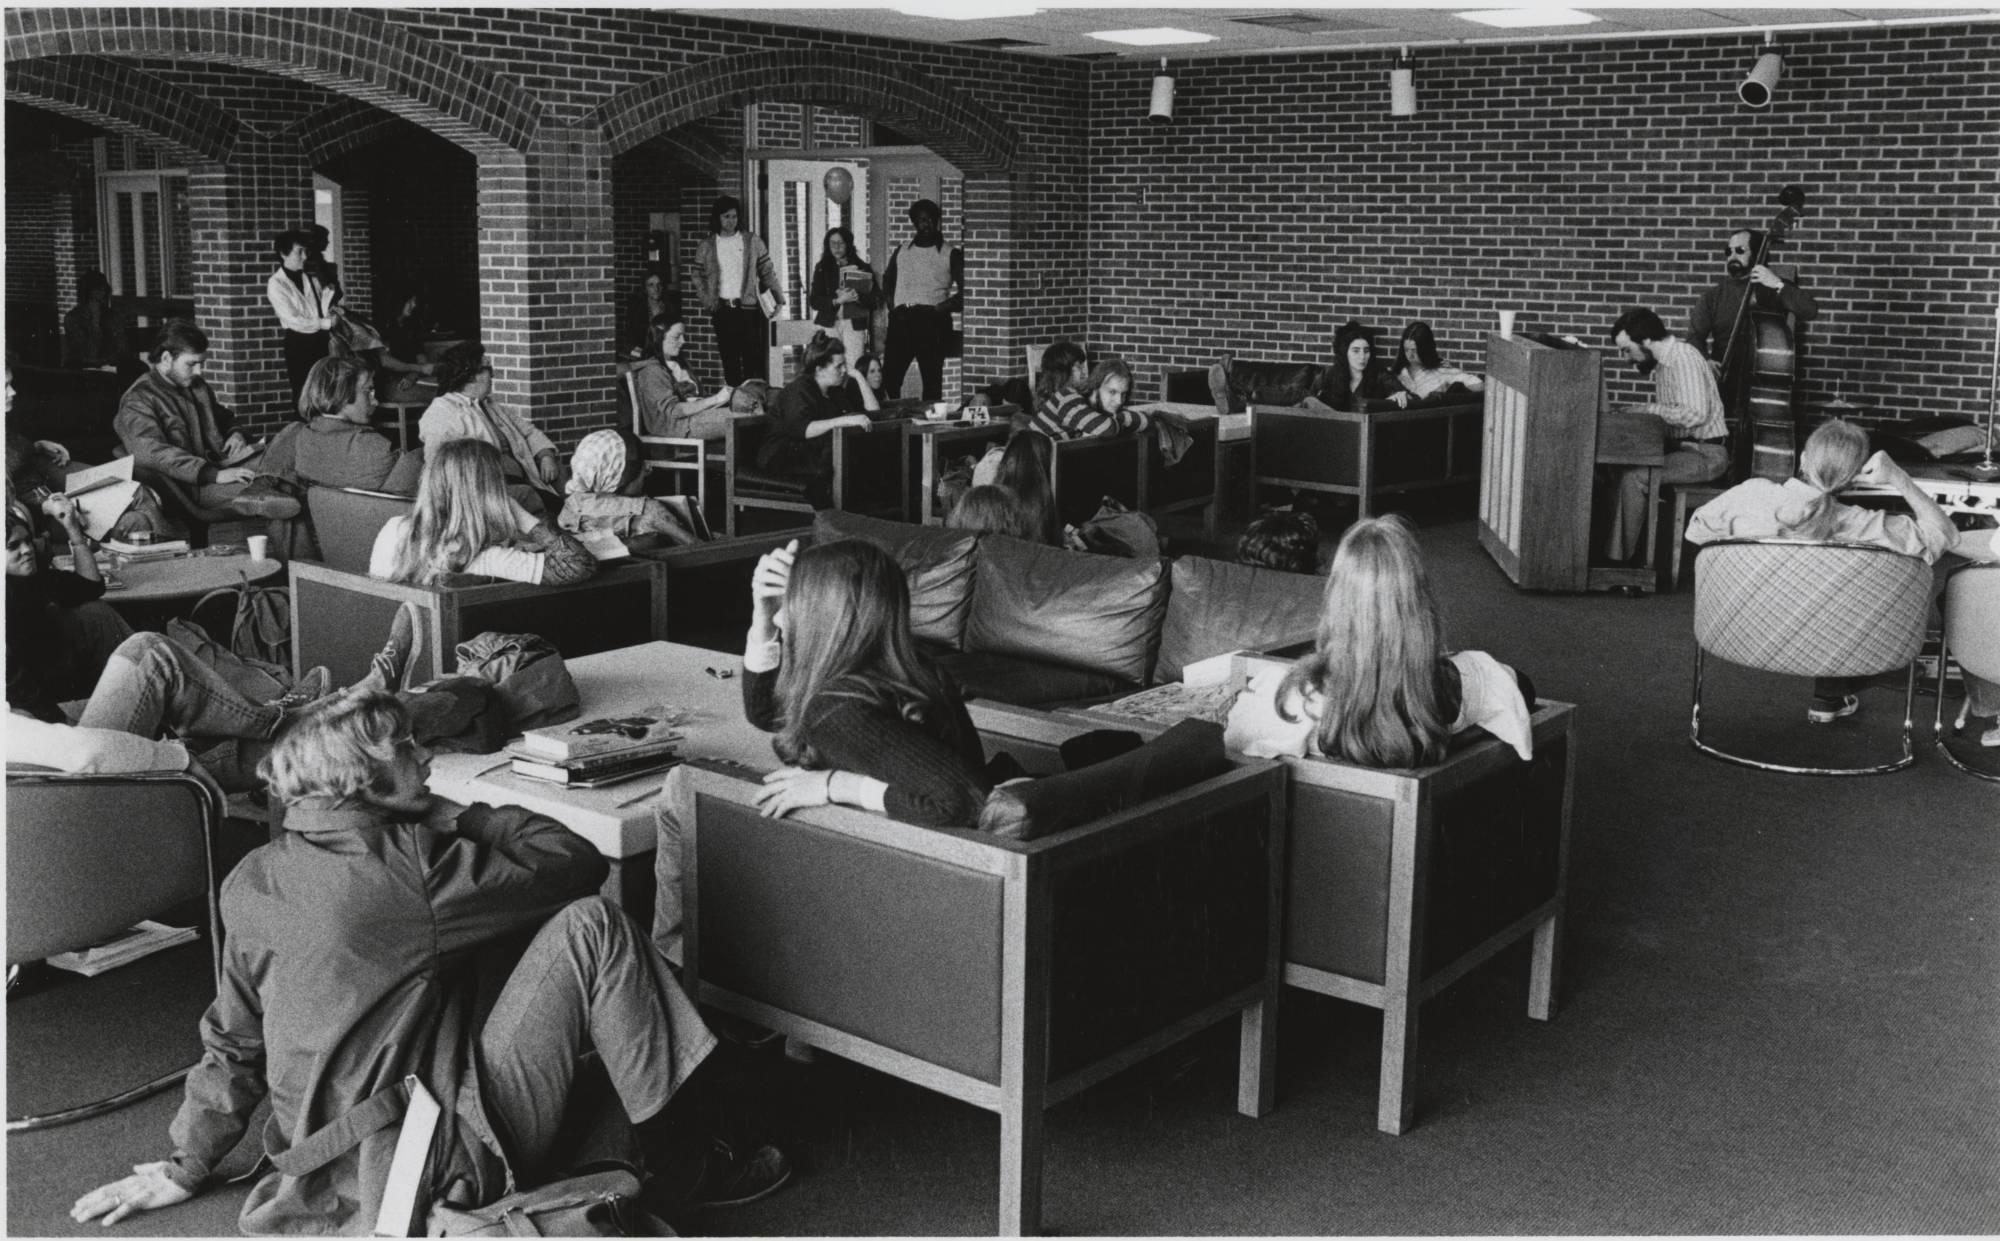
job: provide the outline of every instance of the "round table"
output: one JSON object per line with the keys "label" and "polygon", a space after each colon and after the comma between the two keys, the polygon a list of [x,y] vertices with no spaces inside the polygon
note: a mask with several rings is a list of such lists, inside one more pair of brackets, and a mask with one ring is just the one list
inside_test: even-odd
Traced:
{"label": "round table", "polygon": [[278,574],[284,565],[276,559],[253,560],[244,554],[222,556],[200,555],[113,565],[110,574],[123,584],[122,588],[108,590],[103,599],[113,605],[154,605],[175,600],[196,598],[216,589],[239,586],[246,575],[254,583]]}

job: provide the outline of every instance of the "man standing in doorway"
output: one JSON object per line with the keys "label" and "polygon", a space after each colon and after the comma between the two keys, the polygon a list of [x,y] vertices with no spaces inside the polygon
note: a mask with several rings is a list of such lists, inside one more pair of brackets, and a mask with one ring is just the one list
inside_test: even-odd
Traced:
{"label": "man standing in doorway", "polygon": [[738,387],[747,379],[768,379],[769,319],[761,294],[770,294],[772,313],[785,302],[766,244],[742,225],[742,205],[735,197],[726,195],[717,199],[710,213],[711,235],[701,242],[696,257],[699,295],[703,306],[710,314],[727,386]]}
{"label": "man standing in doorway", "polygon": [[909,364],[914,360],[921,371],[924,401],[942,400],[943,362],[949,347],[952,314],[962,307],[963,253],[959,246],[947,247],[942,236],[942,209],[930,199],[921,199],[908,208],[908,217],[914,229],[914,238],[899,246],[887,265],[882,282],[886,302],[891,308],[885,350],[884,395],[891,400],[900,395]]}

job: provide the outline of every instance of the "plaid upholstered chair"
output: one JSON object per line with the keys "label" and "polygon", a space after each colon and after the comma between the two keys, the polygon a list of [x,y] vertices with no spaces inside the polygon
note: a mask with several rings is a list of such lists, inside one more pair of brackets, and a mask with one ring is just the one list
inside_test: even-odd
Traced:
{"label": "plaid upholstered chair", "polygon": [[[1961,761],[1947,745],[1944,721],[1944,680],[1950,661],[1955,659],[1963,670],[1988,681],[2000,682],[2000,563],[1963,566],[1949,577],[1943,599],[1943,641],[1939,656],[1934,746],[1955,768],[1982,779],[2000,782],[2000,776],[1976,769]],[[1958,727],[1962,730],[1965,716],[1961,714]]]}
{"label": "plaid upholstered chair", "polygon": [[[1722,540],[1702,547],[1696,562],[1695,636],[1697,645],[1690,734],[1691,743],[1704,754],[1742,765],[1797,774],[1861,775],[1900,770],[1916,761],[1912,743],[1916,661],[1924,639],[1933,569],[1920,558],[1873,545],[1781,539]],[[1859,768],[1793,767],[1724,752],[1701,739],[1704,662],[1709,655],[1749,668],[1797,676],[1857,677],[1908,668],[1901,754],[1895,761]]]}

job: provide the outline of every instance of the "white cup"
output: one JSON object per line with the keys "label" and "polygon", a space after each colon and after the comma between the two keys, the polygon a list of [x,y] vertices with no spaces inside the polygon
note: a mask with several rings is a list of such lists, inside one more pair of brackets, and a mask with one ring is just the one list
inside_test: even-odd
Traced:
{"label": "white cup", "polygon": [[1516,312],[1511,310],[1504,310],[1499,312],[1499,334],[1510,339],[1514,333]]}
{"label": "white cup", "polygon": [[247,539],[248,551],[250,558],[256,561],[262,561],[268,558],[268,551],[269,539],[267,535],[250,535]]}
{"label": "white cup", "polygon": [[942,420],[950,417],[953,412],[952,404],[941,401],[932,404],[927,411],[928,418],[935,420]]}

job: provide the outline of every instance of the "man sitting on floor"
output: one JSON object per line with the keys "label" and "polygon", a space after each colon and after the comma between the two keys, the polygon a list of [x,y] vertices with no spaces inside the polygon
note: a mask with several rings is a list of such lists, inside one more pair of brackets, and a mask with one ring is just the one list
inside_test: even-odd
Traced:
{"label": "man sitting on floor", "polygon": [[[279,837],[244,860],[223,884],[224,966],[217,998],[201,1022],[204,1056],[186,1080],[185,1100],[170,1130],[176,1153],[79,1197],[72,1218],[111,1222],[190,1199],[213,1175],[267,1095],[272,1113],[262,1141],[276,1168],[254,1186],[240,1216],[246,1234],[367,1232],[376,1224],[404,1111],[405,1076],[415,1076],[443,1107],[422,1198],[473,1207],[565,1175],[568,1150],[556,1140],[585,1052],[596,1051],[648,1164],[685,1173],[704,1164],[667,1148],[700,1139],[685,1103],[668,1106],[717,1045],[657,952],[623,912],[595,894],[608,868],[590,844],[553,821],[520,809],[475,805],[456,812],[426,792],[430,755],[412,739],[409,714],[390,694],[366,692],[311,706],[281,732],[259,770],[288,811]],[[719,1147],[696,1203],[722,1206],[762,1196],[790,1179],[790,1162],[774,1145],[739,1160]]]}
{"label": "man sitting on floor", "polygon": [[122,396],[113,425],[144,482],[157,478],[180,484],[196,504],[209,509],[228,509],[245,517],[288,518],[299,514],[298,502],[283,495],[245,491],[257,475],[257,460],[241,431],[229,430],[235,418],[217,399],[202,375],[208,348],[207,335],[189,323],[169,323],[157,338],[148,369]]}

